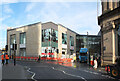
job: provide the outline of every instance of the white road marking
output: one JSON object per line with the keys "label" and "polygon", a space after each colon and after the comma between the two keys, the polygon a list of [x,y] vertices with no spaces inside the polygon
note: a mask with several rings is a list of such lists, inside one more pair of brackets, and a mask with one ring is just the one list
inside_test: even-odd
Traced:
{"label": "white road marking", "polygon": [[113,79],[116,79],[108,75],[100,75],[102,76]]}
{"label": "white road marking", "polygon": [[86,79],[80,76],[67,73],[65,71],[56,69],[53,67],[51,68],[55,70],[61,71],[65,74],[76,77],[79,77],[85,81],[88,81]]}
{"label": "white road marking", "polygon": [[83,71],[90,73],[97,75],[100,73],[90,71],[84,70]]}
{"label": "white road marking", "polygon": [[[80,76],[69,74],[62,70],[58,70],[59,71],[61,71],[65,74],[76,77],[79,77],[85,81],[88,81],[86,79]],[[33,78],[35,75],[36,74],[34,74],[33,75],[31,78],[36,81],[38,81]],[[47,66],[36,66],[39,67],[49,67]],[[56,70],[58,69],[53,68],[55,67],[50,67],[54,70]],[[31,73],[32,73],[34,72],[29,71],[30,69],[29,67],[29,70],[27,70]],[[32,67],[37,67],[35,66],[29,66]],[[62,79],[61,77],[60,79]]]}
{"label": "white road marking", "polygon": [[49,67],[47,66],[27,66],[30,67]]}
{"label": "white road marking", "polygon": [[36,81],[38,80],[34,79],[35,73],[31,71],[30,72],[30,67],[27,71],[33,74],[34,75],[30,78],[33,80]]}
{"label": "white road marking", "polygon": [[[116,79],[112,77],[107,75],[103,75],[99,74],[100,73],[89,71],[85,70],[81,70],[92,74],[99,75],[101,75],[101,76],[113,79]],[[66,71],[55,69],[54,67],[50,67],[55,70],[61,71],[65,74],[76,77],[79,77],[85,81],[88,81],[86,79],[82,77],[77,75],[73,75],[65,72]],[[33,76],[31,77],[34,81],[38,81],[34,79],[35,73],[28,70],[30,70],[30,67],[27,71],[33,74]],[[49,67],[47,66],[29,66],[32,67]],[[79,68],[78,70],[80,70]]]}
{"label": "white road marking", "polygon": [[108,75],[102,75],[96,72],[89,71],[85,70],[83,70],[83,71],[94,74],[103,76],[104,77],[111,78],[112,79],[116,79]]}

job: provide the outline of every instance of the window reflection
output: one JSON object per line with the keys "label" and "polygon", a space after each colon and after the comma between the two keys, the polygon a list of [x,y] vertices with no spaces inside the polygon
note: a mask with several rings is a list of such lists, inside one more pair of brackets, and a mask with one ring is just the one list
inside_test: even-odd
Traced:
{"label": "window reflection", "polygon": [[67,34],[62,33],[62,44],[67,44]]}
{"label": "window reflection", "polygon": [[[14,34],[12,35],[10,35],[10,44],[11,46],[9,47],[12,48],[12,44],[15,44],[16,40],[16,35]],[[14,51],[11,49],[10,50],[10,56],[14,54]]]}
{"label": "window reflection", "polygon": [[54,29],[50,28],[52,29],[43,29],[42,32],[42,52],[43,54],[50,53],[54,53],[55,49],[58,48],[58,31]]}
{"label": "window reflection", "polygon": [[25,44],[26,42],[26,33],[20,33],[20,44]]}
{"label": "window reflection", "polygon": [[14,34],[15,35],[11,35],[10,38],[10,45],[14,44],[16,40],[16,35]]}
{"label": "window reflection", "polygon": [[70,46],[74,46],[74,37],[70,36]]}

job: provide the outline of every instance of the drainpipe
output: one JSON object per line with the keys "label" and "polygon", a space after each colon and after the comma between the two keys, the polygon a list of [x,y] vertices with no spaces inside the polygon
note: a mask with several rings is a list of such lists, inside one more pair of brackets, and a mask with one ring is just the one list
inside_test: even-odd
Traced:
{"label": "drainpipe", "polygon": [[116,49],[115,44],[115,25],[113,21],[112,25],[113,24],[112,34],[112,38],[113,50],[113,64],[115,64],[115,60],[116,59],[115,56],[116,58],[115,54],[116,56],[115,52],[116,54],[115,50],[116,52],[115,47]]}

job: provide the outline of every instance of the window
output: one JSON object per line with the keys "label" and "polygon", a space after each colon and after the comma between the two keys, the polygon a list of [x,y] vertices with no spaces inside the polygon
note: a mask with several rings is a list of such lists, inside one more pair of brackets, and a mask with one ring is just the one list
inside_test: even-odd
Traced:
{"label": "window", "polygon": [[50,41],[51,37],[50,39],[51,29],[44,29],[43,32],[44,30],[43,35],[45,41]]}
{"label": "window", "polygon": [[102,2],[102,11],[104,11],[104,2]]}
{"label": "window", "polygon": [[20,56],[26,56],[26,49],[20,49]]}
{"label": "window", "polygon": [[119,36],[120,36],[120,25],[118,25],[118,27],[117,31]]}
{"label": "window", "polygon": [[113,5],[113,9],[120,6],[120,1],[117,1],[112,3]]}
{"label": "window", "polygon": [[74,37],[70,36],[70,46],[74,46]]}
{"label": "window", "polygon": [[97,37],[93,37],[93,40],[91,41],[95,42],[96,38]]}
{"label": "window", "polygon": [[16,40],[16,35],[14,34],[15,35],[11,35],[10,38],[10,45],[15,44]]}
{"label": "window", "polygon": [[86,43],[87,43],[87,37],[85,35],[83,38],[83,42]]}
{"label": "window", "polygon": [[62,50],[62,54],[65,54],[64,50],[63,52]]}
{"label": "window", "polygon": [[50,46],[54,47],[58,47],[58,31],[54,29],[43,29],[42,32],[42,47],[46,47]]}
{"label": "window", "polygon": [[43,29],[42,32],[42,47],[45,47],[50,46],[51,36],[51,29]]}
{"label": "window", "polygon": [[120,57],[120,36],[118,34],[118,54]]}
{"label": "window", "polygon": [[107,0],[107,11],[109,8],[109,0]]}
{"label": "window", "polygon": [[79,40],[80,39],[78,35],[77,37],[75,38]]}
{"label": "window", "polygon": [[26,33],[20,33],[20,44],[26,44]]}
{"label": "window", "polygon": [[62,44],[67,44],[67,34],[62,33]]}
{"label": "window", "polygon": [[[14,34],[12,35],[10,35],[10,45],[17,43],[16,42],[16,35]],[[10,56],[14,54],[14,51],[10,49]]]}
{"label": "window", "polygon": [[58,42],[58,31],[53,29],[52,30],[51,36],[52,34],[51,38],[52,36],[52,41],[54,42]]}
{"label": "window", "polygon": [[120,6],[120,0],[119,2],[119,8]]}
{"label": "window", "polygon": [[58,47],[58,31],[54,29],[50,29],[52,30],[51,35],[51,41],[52,39],[51,43],[52,41],[51,46],[54,47]]}
{"label": "window", "polygon": [[112,2],[113,8],[114,10],[115,6],[115,2]]}
{"label": "window", "polygon": [[42,42],[44,42],[44,31],[42,29]]}
{"label": "window", "polygon": [[117,34],[118,38],[118,56],[120,56],[120,24],[119,23],[118,28],[117,32],[118,30],[118,36]]}

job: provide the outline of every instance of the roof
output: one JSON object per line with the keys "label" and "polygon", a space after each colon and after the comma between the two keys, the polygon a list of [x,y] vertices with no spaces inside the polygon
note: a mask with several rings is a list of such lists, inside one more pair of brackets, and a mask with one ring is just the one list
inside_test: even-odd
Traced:
{"label": "roof", "polygon": [[29,26],[35,25],[40,23],[42,22],[38,22],[36,23],[30,24],[19,27],[14,28],[6,30],[9,31],[17,29],[22,28]]}
{"label": "roof", "polygon": [[53,21],[48,21],[50,22],[41,23],[44,24],[51,23],[55,25],[56,25],[58,24],[51,22]]}
{"label": "roof", "polygon": [[[47,22],[43,23],[39,22],[27,25],[26,25],[19,27],[7,30],[8,31],[9,31],[21,28],[34,25],[41,23],[42,24],[51,23],[56,25],[60,25],[61,26],[74,33],[78,35],[79,37],[79,35],[82,36],[88,36],[86,35],[81,35],[70,29],[66,27],[61,24],[56,24],[50,21],[51,22]],[[90,36],[99,36],[97,35],[87,35]]]}
{"label": "roof", "polygon": [[91,37],[100,37],[100,35],[83,35],[77,34],[77,36],[85,36],[88,37],[86,36]]}
{"label": "roof", "polygon": [[50,21],[51,22],[47,22],[43,23],[39,22],[27,25],[24,25],[24,26],[11,29],[7,30],[8,31],[15,30],[16,29],[25,27],[35,25],[41,23],[41,24],[52,23],[56,25],[59,25],[77,34],[79,33],[77,33],[74,31],[73,31],[70,29],[60,24],[56,24]]}

